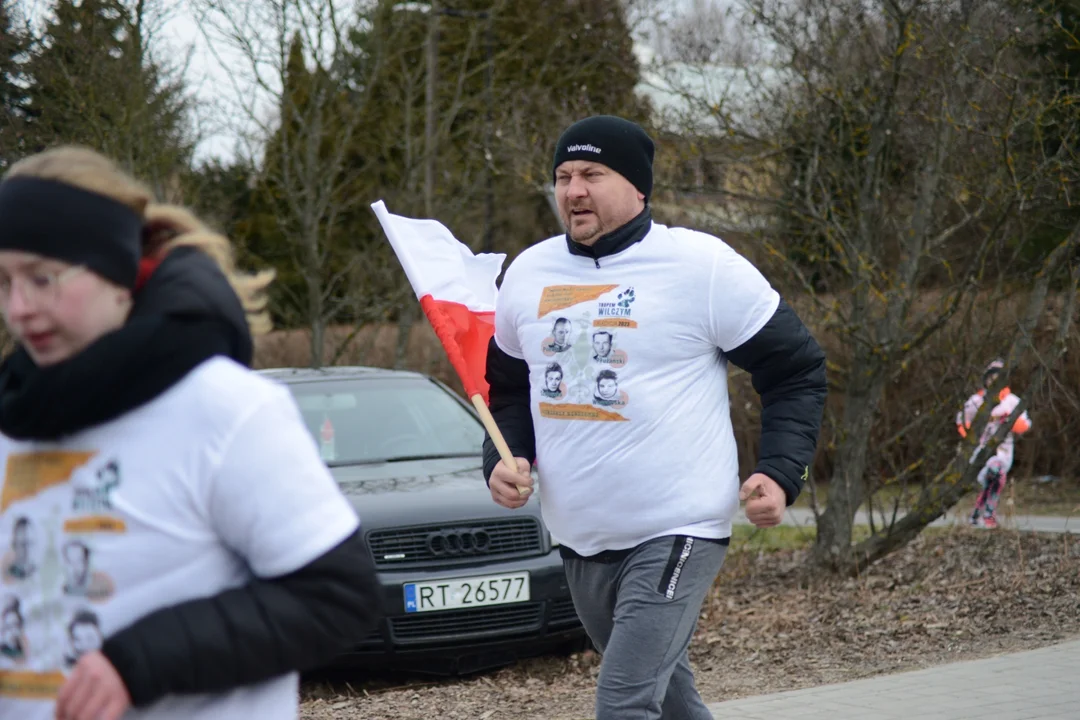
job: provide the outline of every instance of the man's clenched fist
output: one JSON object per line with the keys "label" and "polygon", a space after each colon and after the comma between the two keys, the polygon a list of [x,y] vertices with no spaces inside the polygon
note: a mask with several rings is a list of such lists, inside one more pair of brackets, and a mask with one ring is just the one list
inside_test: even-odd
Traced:
{"label": "man's clenched fist", "polygon": [[751,523],[760,528],[773,527],[780,524],[783,518],[786,506],[786,496],[782,488],[774,481],[766,475],[759,473],[754,473],[742,486],[740,493],[740,500],[746,503],[746,516]]}
{"label": "man's clenched fist", "polygon": [[533,492],[533,480],[530,473],[531,467],[529,461],[524,458],[516,457],[517,470],[510,469],[502,460],[497,464],[489,480],[490,493],[497,504],[510,509],[516,509],[525,505]]}

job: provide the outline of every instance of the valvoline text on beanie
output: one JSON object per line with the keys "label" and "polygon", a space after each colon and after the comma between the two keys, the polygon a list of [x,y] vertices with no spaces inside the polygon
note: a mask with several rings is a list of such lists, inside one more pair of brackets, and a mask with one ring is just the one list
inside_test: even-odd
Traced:
{"label": "valvoline text on beanie", "polygon": [[648,199],[651,194],[653,178],[654,143],[645,131],[637,124],[616,116],[606,115],[597,115],[580,120],[566,129],[560,137],[555,150],[552,173],[564,162],[575,160],[585,160],[605,165],[625,177]]}

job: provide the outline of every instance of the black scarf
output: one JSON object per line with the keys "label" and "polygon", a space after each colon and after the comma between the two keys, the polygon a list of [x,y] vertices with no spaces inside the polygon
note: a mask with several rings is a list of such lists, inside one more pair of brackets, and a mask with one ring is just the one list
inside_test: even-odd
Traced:
{"label": "black scarf", "polygon": [[39,368],[21,347],[0,364],[0,433],[17,440],[56,440],[112,420],[156,398],[207,359],[221,354],[249,366],[253,348],[242,307],[224,276],[209,257],[198,250],[183,248],[172,251],[136,296],[131,315],[125,326],[100,338],[77,355],[58,364]]}

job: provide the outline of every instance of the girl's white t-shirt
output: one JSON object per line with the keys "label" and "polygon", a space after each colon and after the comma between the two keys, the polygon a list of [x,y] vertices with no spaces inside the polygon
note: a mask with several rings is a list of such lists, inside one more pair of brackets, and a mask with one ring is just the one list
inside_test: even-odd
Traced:
{"label": "girl's white t-shirt", "polygon": [[[333,480],[287,389],[223,357],[208,360],[155,400],[111,422],[57,443],[17,442],[0,437],[0,459],[4,472],[0,501],[0,655],[0,718],[52,720],[56,695],[79,655],[100,647],[103,639],[158,609],[239,586],[253,577],[281,576],[304,566],[337,545],[357,528],[360,520]],[[146,709],[128,711],[124,720],[286,720],[298,716],[298,676],[290,674],[223,694],[167,697]]]}
{"label": "girl's white t-shirt", "polygon": [[730,420],[726,352],[738,347],[759,332],[777,311],[780,297],[761,273],[722,240],[703,233],[654,223],[643,240],[600,260],[569,254],[564,235],[548,239],[524,251],[508,269],[497,298],[495,339],[501,350],[528,363],[542,512],[553,538],[582,555],[627,548],[662,535],[687,534],[711,538],[728,537],[738,504],[738,456]]}

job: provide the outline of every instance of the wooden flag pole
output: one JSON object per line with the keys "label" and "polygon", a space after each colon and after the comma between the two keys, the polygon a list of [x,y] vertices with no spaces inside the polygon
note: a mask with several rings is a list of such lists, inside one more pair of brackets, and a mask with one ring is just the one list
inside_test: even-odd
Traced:
{"label": "wooden flag pole", "polygon": [[[516,460],[509,448],[482,396],[477,393],[470,398],[482,421],[482,422],[498,451],[503,462],[514,472],[518,472]],[[531,489],[518,485],[518,491],[521,496],[527,495]]]}

